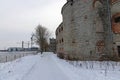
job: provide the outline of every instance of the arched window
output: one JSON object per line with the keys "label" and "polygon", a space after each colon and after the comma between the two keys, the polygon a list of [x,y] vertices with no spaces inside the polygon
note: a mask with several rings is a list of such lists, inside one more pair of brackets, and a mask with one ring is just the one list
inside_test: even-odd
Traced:
{"label": "arched window", "polygon": [[97,53],[98,51],[101,55],[103,53],[104,49],[104,45],[105,45],[103,40],[98,40],[100,41],[97,41],[96,45],[97,49]]}

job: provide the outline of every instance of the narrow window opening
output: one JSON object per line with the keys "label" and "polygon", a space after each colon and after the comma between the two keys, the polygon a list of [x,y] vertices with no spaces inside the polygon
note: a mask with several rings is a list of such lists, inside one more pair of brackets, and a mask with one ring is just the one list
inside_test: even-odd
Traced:
{"label": "narrow window opening", "polygon": [[116,18],[115,19],[115,23],[119,23],[120,21],[120,16]]}
{"label": "narrow window opening", "polygon": [[117,46],[118,50],[118,55],[120,58],[120,46]]}

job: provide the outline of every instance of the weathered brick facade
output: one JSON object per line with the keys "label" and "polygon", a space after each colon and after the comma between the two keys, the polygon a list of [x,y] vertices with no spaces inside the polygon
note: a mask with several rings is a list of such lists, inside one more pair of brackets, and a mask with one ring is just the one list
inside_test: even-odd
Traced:
{"label": "weathered brick facade", "polygon": [[[67,59],[68,58],[77,58],[87,60],[96,60],[100,58],[100,56],[105,55],[105,54],[111,56],[120,56],[120,54],[118,48],[120,45],[120,5],[120,0],[111,0],[109,5],[108,7],[107,4],[108,4],[106,0],[67,0],[67,3],[63,6],[62,11],[63,21],[57,29],[56,31],[57,45],[57,53],[63,53]],[[110,19],[112,19],[112,26],[111,24]],[[110,5],[110,13],[109,11],[109,7]],[[62,27],[62,31],[61,29]],[[108,1],[109,3],[109,0]]]}

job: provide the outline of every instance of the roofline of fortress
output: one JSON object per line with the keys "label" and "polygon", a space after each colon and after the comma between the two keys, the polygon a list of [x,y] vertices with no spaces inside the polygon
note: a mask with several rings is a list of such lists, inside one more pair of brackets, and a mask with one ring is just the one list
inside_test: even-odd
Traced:
{"label": "roofline of fortress", "polygon": [[[62,21],[56,29],[56,31],[63,25],[63,23]],[[55,32],[55,33],[56,33],[57,32]]]}
{"label": "roofline of fortress", "polygon": [[61,10],[61,15],[63,12],[64,8],[68,6],[69,5],[69,1],[67,1],[63,6]]}

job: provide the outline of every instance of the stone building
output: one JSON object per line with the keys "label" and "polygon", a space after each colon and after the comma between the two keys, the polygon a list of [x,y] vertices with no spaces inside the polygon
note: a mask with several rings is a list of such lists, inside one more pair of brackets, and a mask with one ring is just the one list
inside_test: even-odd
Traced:
{"label": "stone building", "polygon": [[49,51],[54,52],[56,52],[56,39],[52,38],[49,39],[50,42],[49,47]]}
{"label": "stone building", "polygon": [[56,30],[57,49],[57,53],[60,54],[64,54],[64,57],[67,58],[73,58],[89,60],[98,60],[101,56],[106,55],[110,57],[111,57],[115,56],[120,57],[120,0],[67,0],[66,4],[63,7],[61,12],[63,17],[63,21]]}

